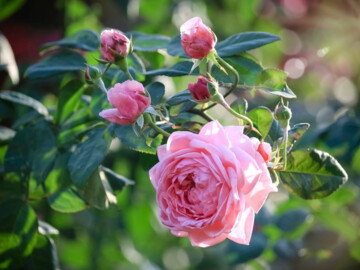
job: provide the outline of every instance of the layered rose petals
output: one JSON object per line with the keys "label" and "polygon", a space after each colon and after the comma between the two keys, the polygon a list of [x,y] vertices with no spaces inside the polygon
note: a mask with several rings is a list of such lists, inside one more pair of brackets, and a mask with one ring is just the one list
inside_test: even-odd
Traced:
{"label": "layered rose petals", "polygon": [[192,58],[199,59],[206,57],[209,53],[215,46],[215,39],[214,35],[209,27],[205,25],[199,17],[194,17],[183,24],[180,29],[181,35],[181,43],[184,50],[186,54]]}
{"label": "layered rose petals", "polygon": [[[241,244],[248,244],[251,237],[255,213],[259,211],[269,192],[278,190],[272,184],[263,156],[258,150],[260,142],[256,139],[251,139],[243,134],[243,128],[234,126],[223,128],[216,120],[204,126],[199,134],[195,134],[183,131],[175,132],[169,137],[167,144],[158,148],[159,163],[150,170],[150,179],[157,192],[157,201],[159,205],[159,213],[161,222],[169,228],[174,235],[182,237],[189,237],[192,245],[204,247],[215,245],[227,238]],[[265,151],[270,148],[264,147]]]}
{"label": "layered rose petals", "polygon": [[107,29],[102,31],[100,38],[101,38],[101,58],[107,61],[112,62],[115,60],[115,54],[125,57],[129,54],[130,48],[130,41],[125,35],[118,31],[114,29]]}
{"label": "layered rose petals", "polygon": [[113,88],[108,91],[107,95],[109,103],[115,107],[115,109],[109,109],[101,111],[99,115],[109,121],[122,125],[127,125],[135,122],[138,118],[150,104],[150,98],[146,96],[144,88],[142,84],[136,81],[132,80],[128,80],[123,83],[119,83],[115,84]]}

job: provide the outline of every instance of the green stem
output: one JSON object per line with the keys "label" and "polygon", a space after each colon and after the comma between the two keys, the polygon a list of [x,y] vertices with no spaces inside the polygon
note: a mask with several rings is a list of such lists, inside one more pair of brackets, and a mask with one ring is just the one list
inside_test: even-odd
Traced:
{"label": "green stem", "polygon": [[129,80],[133,80],[133,78],[131,74],[127,68],[125,72],[125,73],[127,76]]}
{"label": "green stem", "polygon": [[283,169],[286,170],[287,162],[287,149],[288,133],[288,126],[285,128],[283,128],[283,135],[284,133],[283,138]]}
{"label": "green stem", "polygon": [[204,111],[196,109],[190,109],[186,111],[188,111],[188,112],[198,115],[204,119],[209,122],[213,121],[214,119],[205,113]]}
{"label": "green stem", "polygon": [[235,76],[235,80],[232,86],[228,92],[224,94],[224,97],[226,97],[233,92],[236,88],[239,82],[239,75],[237,71],[229,64],[226,61],[219,57],[217,57],[217,59],[221,65],[227,67],[233,74]]}
{"label": "green stem", "polygon": [[149,126],[159,133],[167,137],[171,136],[170,135],[170,134],[157,126],[153,121],[151,116],[147,113],[143,114],[145,122],[149,124]]}
{"label": "green stem", "polygon": [[122,58],[119,62],[118,60],[117,64],[121,70],[125,73],[129,80],[133,80],[133,78],[129,71],[128,66],[128,62],[126,57],[124,58]]}
{"label": "green stem", "polygon": [[107,96],[107,90],[103,81],[100,77],[98,80],[98,86]]}
{"label": "green stem", "polygon": [[[219,63],[225,68],[225,67],[229,69],[233,74],[235,76],[235,80],[232,85],[228,92],[224,94],[224,97],[226,97],[229,95],[236,89],[239,82],[239,75],[237,71],[229,64],[224,60],[218,56],[216,58]],[[216,103],[214,103],[209,106],[203,109],[203,111],[210,109],[216,105]]]}
{"label": "green stem", "polygon": [[247,134],[252,130],[254,130],[253,124],[251,120],[247,117],[238,113],[231,108],[226,102],[224,99],[222,102],[219,102],[226,110],[236,117],[247,122],[249,125],[249,131],[245,134]]}

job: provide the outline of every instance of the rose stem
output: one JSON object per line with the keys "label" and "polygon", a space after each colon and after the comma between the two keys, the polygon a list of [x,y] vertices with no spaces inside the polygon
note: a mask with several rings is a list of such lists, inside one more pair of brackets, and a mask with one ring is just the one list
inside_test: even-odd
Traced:
{"label": "rose stem", "polygon": [[287,162],[287,149],[288,133],[288,126],[285,128],[283,128],[283,134],[284,132],[283,138],[283,142],[284,146],[283,151],[283,169],[286,170]]}
{"label": "rose stem", "polygon": [[220,103],[225,109],[236,117],[247,122],[249,125],[249,129],[247,133],[244,134],[248,134],[250,131],[255,130],[252,122],[249,118],[245,116],[240,114],[235,111],[234,111],[225,101]]}
{"label": "rose stem", "polygon": [[127,72],[125,72],[129,80],[133,80],[133,78],[131,74],[127,68],[126,71]]}
{"label": "rose stem", "polygon": [[152,128],[159,133],[167,137],[171,136],[170,135],[170,134],[157,126],[153,121],[151,117],[148,113],[143,114],[144,116],[144,118],[145,122],[149,124],[151,128]]}
{"label": "rose stem", "polygon": [[[216,57],[218,61],[221,65],[226,67],[234,74],[235,78],[235,80],[230,89],[227,93],[224,94],[224,97],[226,97],[233,92],[236,88],[239,82],[239,75],[237,71],[229,64],[224,60],[218,56]],[[201,110],[203,110],[204,111],[210,109],[216,105],[216,103],[214,103],[209,106]]]}
{"label": "rose stem", "polygon": [[186,110],[190,113],[191,113],[201,116],[201,117],[209,122],[213,121],[214,119],[212,118],[203,111],[202,110],[194,109],[188,109],[190,110]]}
{"label": "rose stem", "polygon": [[103,81],[100,77],[99,80],[98,86],[102,91],[103,92],[107,95],[107,90]]}

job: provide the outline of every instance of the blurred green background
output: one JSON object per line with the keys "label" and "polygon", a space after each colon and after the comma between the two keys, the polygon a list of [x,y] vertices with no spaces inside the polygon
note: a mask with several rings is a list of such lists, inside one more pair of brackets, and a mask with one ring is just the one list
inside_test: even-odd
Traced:
{"label": "blurred green background", "polygon": [[[126,188],[118,196],[118,206],[105,211],[89,209],[76,214],[63,214],[52,211],[45,203],[34,203],[37,214],[59,230],[60,234],[55,239],[61,269],[258,269],[360,269],[360,117],[359,98],[360,86],[360,3],[350,0],[214,0],[203,1],[161,0],[104,0],[100,1],[66,0],[51,1],[45,0],[0,0],[0,31],[7,39],[14,53],[19,70],[20,83],[14,84],[17,80],[16,71],[8,76],[3,71],[0,75],[0,88],[18,90],[41,100],[50,108],[56,104],[56,84],[49,81],[29,81],[21,78],[27,66],[39,60],[39,48],[43,43],[56,40],[82,29],[93,29],[99,33],[103,27],[116,28],[125,32],[131,30],[172,36],[178,33],[180,25],[191,17],[198,16],[213,29],[220,41],[235,33],[250,31],[263,31],[279,35],[283,40],[250,52],[260,59],[264,67],[275,67],[285,70],[289,75],[288,84],[298,98],[290,103],[293,113],[293,123],[306,122],[311,123],[311,128],[296,146],[297,148],[314,147],[328,152],[337,158],[349,174],[349,182],[327,199],[307,201],[295,197],[281,187],[279,192],[271,195],[256,219],[253,237],[250,246],[240,246],[228,240],[217,246],[205,249],[191,247],[188,239],[175,238],[158,220],[155,193],[150,183],[147,171],[157,159],[153,156],[130,151],[119,144],[113,144],[105,164],[120,174],[135,180],[135,185]],[[273,109],[279,99],[257,92],[252,97],[248,95],[250,108],[259,105],[266,105]],[[169,92],[185,90],[188,78],[160,78]],[[160,57],[157,61],[161,63],[168,60]]]}

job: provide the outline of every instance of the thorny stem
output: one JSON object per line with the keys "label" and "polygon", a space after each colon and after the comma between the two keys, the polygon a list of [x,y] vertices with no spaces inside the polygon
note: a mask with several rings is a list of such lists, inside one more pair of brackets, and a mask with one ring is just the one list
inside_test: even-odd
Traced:
{"label": "thorny stem", "polygon": [[144,113],[146,114],[143,114],[145,122],[149,124],[149,126],[159,133],[167,137],[171,136],[170,135],[170,134],[157,126],[153,121],[151,117],[148,113]]}

